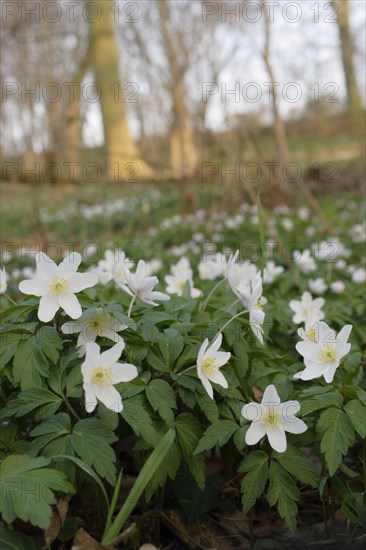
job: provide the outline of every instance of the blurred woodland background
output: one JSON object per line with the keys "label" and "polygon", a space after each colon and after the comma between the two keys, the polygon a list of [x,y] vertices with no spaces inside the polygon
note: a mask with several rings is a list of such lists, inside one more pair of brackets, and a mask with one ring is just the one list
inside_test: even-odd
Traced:
{"label": "blurred woodland background", "polygon": [[284,177],[284,167],[291,162],[301,167],[301,177],[317,187],[332,189],[341,170],[347,186],[359,186],[363,181],[363,164],[365,25],[365,1],[359,0],[276,2],[258,1],[154,0],[143,1],[73,0],[3,0],[2,5],[2,65],[1,140],[2,180],[8,182],[86,183],[103,181],[124,182],[197,179],[200,183],[209,183],[214,177],[238,179],[235,166],[250,182],[261,164],[261,179],[270,181],[272,175],[280,186]]}

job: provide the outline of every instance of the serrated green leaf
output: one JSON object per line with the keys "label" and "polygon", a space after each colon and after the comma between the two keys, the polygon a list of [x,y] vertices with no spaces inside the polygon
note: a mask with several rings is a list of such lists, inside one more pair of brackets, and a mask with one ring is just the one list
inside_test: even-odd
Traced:
{"label": "serrated green leaf", "polygon": [[42,377],[47,377],[49,373],[49,369],[47,360],[41,349],[37,336],[31,336],[24,341],[20,342],[17,350],[14,356],[13,367],[13,373],[14,381],[17,385],[19,382],[22,390],[42,385]]}
{"label": "serrated green leaf", "polygon": [[0,511],[4,520],[8,523],[12,523],[17,517],[26,522],[29,521],[34,525],[46,530],[50,523],[52,510],[50,505],[55,504],[56,500],[53,491],[61,491],[66,493],[74,491],[73,487],[68,481],[64,473],[47,467],[51,461],[43,457],[35,458],[24,455],[13,455],[5,458],[1,466],[2,481],[0,487]]}
{"label": "serrated green leaf", "polygon": [[189,413],[181,413],[176,419],[175,425],[178,439],[183,455],[189,466],[191,472],[201,490],[203,490],[205,483],[205,477],[204,454],[198,455],[194,453],[202,433],[202,429],[198,420],[195,416]]}
{"label": "serrated green leaf", "polygon": [[366,436],[366,407],[358,400],[351,400],[345,405],[344,409],[352,424],[355,429],[360,436],[364,439]]}
{"label": "serrated green leaf", "polygon": [[176,402],[174,390],[172,388],[166,380],[156,379],[150,382],[150,383],[146,388],[146,395],[149,402],[153,409],[158,412],[162,419],[165,420],[169,427],[172,427],[174,420],[174,414],[172,409],[176,409]]}
{"label": "serrated green leaf", "polygon": [[20,393],[15,399],[8,402],[3,412],[3,416],[10,416],[21,417],[36,409],[37,408],[36,419],[45,419],[55,414],[62,402],[61,397],[48,390],[45,388],[30,388]]}
{"label": "serrated green leaf", "polygon": [[48,326],[43,326],[37,333],[37,337],[41,348],[46,357],[50,359],[55,365],[59,357],[59,352],[62,348],[62,340],[57,331],[54,327]]}
{"label": "serrated green leaf", "polygon": [[299,498],[300,494],[292,477],[276,462],[272,462],[269,469],[269,484],[267,497],[270,506],[277,505],[280,516],[285,520],[287,525],[292,532],[294,532],[296,527],[297,507],[296,502]]}
{"label": "serrated green leaf", "polygon": [[234,422],[230,420],[221,420],[211,425],[205,432],[198,445],[196,449],[195,454],[197,454],[203,451],[210,449],[216,445],[216,444],[223,445],[229,440],[238,428],[238,425]]}
{"label": "serrated green leaf", "polygon": [[239,468],[239,472],[247,472],[247,475],[243,479],[241,486],[243,511],[246,513],[253,507],[256,501],[263,493],[268,477],[268,456],[262,451],[254,451],[245,457]]}
{"label": "serrated green leaf", "polygon": [[316,473],[313,463],[306,458],[300,450],[291,445],[288,445],[286,451],[282,453],[273,452],[273,455],[285,470],[302,482],[308,484],[314,488],[318,486],[319,481],[319,477]]}
{"label": "serrated green leaf", "polygon": [[343,455],[347,453],[348,447],[353,440],[354,432],[351,422],[346,414],[342,410],[332,407],[322,412],[316,427],[316,431],[322,434],[321,444],[320,448],[325,457],[326,462],[331,476],[333,476],[342,460]]}

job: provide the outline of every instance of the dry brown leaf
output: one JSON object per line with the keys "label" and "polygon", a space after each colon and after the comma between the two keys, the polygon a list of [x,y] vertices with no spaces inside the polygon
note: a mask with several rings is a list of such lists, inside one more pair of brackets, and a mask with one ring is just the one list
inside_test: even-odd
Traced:
{"label": "dry brown leaf", "polygon": [[112,550],[111,546],[106,546],[102,544],[97,541],[82,528],[80,528],[77,532],[75,536],[73,541],[73,545],[71,550]]}
{"label": "dry brown leaf", "polygon": [[50,525],[44,534],[44,538],[47,545],[50,545],[58,536],[62,528],[67,514],[70,497],[61,497],[57,503],[56,507],[57,509],[53,511]]}

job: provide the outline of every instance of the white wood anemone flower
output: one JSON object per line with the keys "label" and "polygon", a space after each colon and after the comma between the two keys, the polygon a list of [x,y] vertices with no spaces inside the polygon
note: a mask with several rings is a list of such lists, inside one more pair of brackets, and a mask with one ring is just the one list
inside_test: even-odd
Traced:
{"label": "white wood anemone flower", "polygon": [[108,313],[101,308],[93,308],[95,312],[94,314],[84,319],[85,312],[82,318],[83,320],[64,323],[61,327],[61,330],[64,334],[71,335],[79,333],[77,344],[79,357],[84,356],[86,351],[86,344],[95,342],[97,336],[106,338],[116,343],[123,341],[123,338],[117,333],[124,330],[127,328],[127,324],[121,324]]}
{"label": "white wood anemone flower", "polygon": [[296,350],[304,357],[305,370],[295,374],[293,378],[308,381],[323,376],[327,383],[331,383],[343,357],[348,354],[351,348],[351,344],[347,342],[352,329],[352,325],[345,325],[341,330],[338,335],[323,321],[316,323],[316,335],[314,341],[306,341],[296,343]]}
{"label": "white wood anemone flower", "polygon": [[108,350],[101,353],[99,345],[95,343],[87,343],[85,361],[81,366],[81,370],[83,377],[83,387],[85,394],[85,406],[88,413],[93,412],[97,404],[97,399],[101,402],[109,409],[115,412],[122,412],[123,406],[121,395],[113,385],[123,382],[129,382],[138,376],[138,372],[136,366],[126,363],[119,363],[118,361],[125,346],[125,342],[121,341]]}
{"label": "white wood anemone flower", "polygon": [[5,268],[4,268],[0,270],[0,295],[5,293],[7,289],[7,274]]}
{"label": "white wood anemone flower", "polygon": [[231,352],[218,351],[222,343],[222,334],[220,334],[210,346],[207,337],[204,341],[199,350],[197,361],[197,374],[204,388],[212,400],[213,398],[213,389],[211,382],[218,384],[224,388],[228,388],[228,384],[226,379],[219,369],[228,362],[231,356]]}
{"label": "white wood anemone flower", "polygon": [[249,311],[249,322],[251,329],[262,345],[263,343],[263,326],[265,315],[263,308],[267,301],[262,295],[263,288],[262,287],[262,279],[260,275],[258,275],[254,283],[247,285],[240,284],[232,289],[243,304]]}
{"label": "white wood anemone flower", "polygon": [[81,255],[76,252],[71,253],[58,265],[44,253],[40,252],[36,254],[37,271],[34,278],[22,281],[19,285],[19,289],[22,293],[41,297],[38,312],[38,318],[44,322],[48,322],[53,319],[57,311],[61,308],[73,319],[78,319],[82,314],[82,309],[75,294],[87,288],[93,287],[97,282],[97,278],[95,274],[91,273],[76,273],[81,261]]}
{"label": "white wood anemone flower", "polygon": [[242,409],[241,413],[243,417],[252,422],[246,433],[245,440],[248,445],[255,445],[265,436],[267,436],[269,443],[274,450],[280,453],[286,452],[287,444],[286,432],[296,434],[304,433],[308,428],[306,424],[300,419],[295,416],[300,411],[300,403],[296,401],[281,402],[276,389],[274,385],[269,385],[265,390],[260,404],[253,402],[245,405]]}
{"label": "white wood anemone flower", "polygon": [[139,260],[135,273],[131,273],[127,266],[123,266],[126,280],[126,288],[123,289],[129,294],[140,298],[142,302],[155,306],[159,305],[153,300],[166,301],[171,300],[168,295],[158,291],[153,291],[153,288],[160,282],[156,276],[148,276],[148,269],[144,260]]}
{"label": "white wood anemone flower", "polygon": [[301,301],[297,300],[292,300],[289,302],[289,306],[294,313],[292,320],[295,324],[305,323],[308,317],[312,317],[315,321],[324,319],[325,315],[321,308],[324,306],[325,301],[323,298],[319,298],[313,299],[310,293],[306,291],[302,294]]}

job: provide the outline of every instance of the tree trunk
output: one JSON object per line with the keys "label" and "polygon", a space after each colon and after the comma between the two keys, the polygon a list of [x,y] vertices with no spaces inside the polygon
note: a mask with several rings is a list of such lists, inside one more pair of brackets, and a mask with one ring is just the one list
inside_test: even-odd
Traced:
{"label": "tree trunk", "polygon": [[348,126],[349,132],[354,134],[363,130],[363,108],[361,95],[358,86],[355,73],[353,59],[353,47],[349,19],[349,0],[337,0],[333,3],[337,9],[338,27],[342,57],[342,61],[347,91],[348,115]]}
{"label": "tree trunk", "polygon": [[160,0],[159,4],[160,22],[164,48],[167,56],[171,78],[170,92],[173,105],[173,119],[170,134],[170,163],[175,177],[179,178],[190,177],[194,175],[198,167],[199,159],[197,148],[194,141],[194,133],[189,113],[186,104],[184,84],[185,69],[179,62],[178,53],[175,48],[174,41],[169,30],[169,26],[170,14],[167,0]]}
{"label": "tree trunk", "polygon": [[[90,59],[95,71],[95,79],[100,95],[100,101],[103,119],[105,146],[108,168],[109,179],[113,181],[124,180],[128,181],[130,175],[134,174],[135,179],[152,177],[152,170],[139,156],[137,147],[132,139],[127,125],[123,87],[120,82],[119,69],[119,54],[114,29],[113,13],[112,9],[113,5],[112,0],[104,0],[97,3],[103,15],[90,24]],[[96,4],[92,0],[88,0],[90,4]]]}

